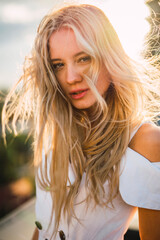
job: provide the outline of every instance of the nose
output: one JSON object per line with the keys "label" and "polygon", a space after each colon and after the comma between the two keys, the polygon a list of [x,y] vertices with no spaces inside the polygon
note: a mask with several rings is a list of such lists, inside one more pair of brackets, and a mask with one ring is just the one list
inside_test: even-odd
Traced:
{"label": "nose", "polygon": [[66,75],[66,80],[68,84],[74,84],[81,81],[82,79],[82,77],[80,73],[76,67],[77,66],[68,66],[66,72],[67,70]]}

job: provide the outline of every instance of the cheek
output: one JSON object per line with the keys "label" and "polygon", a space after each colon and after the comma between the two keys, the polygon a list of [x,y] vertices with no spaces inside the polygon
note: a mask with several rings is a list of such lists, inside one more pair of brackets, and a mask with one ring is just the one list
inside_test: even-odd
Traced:
{"label": "cheek", "polygon": [[65,83],[63,76],[60,75],[62,74],[57,74],[56,77],[58,83],[61,88],[65,91],[66,88]]}
{"label": "cheek", "polygon": [[63,83],[65,82],[59,82],[60,87],[62,91],[66,96],[67,94],[67,88],[65,84]]}
{"label": "cheek", "polygon": [[104,95],[105,96],[110,85],[110,84],[111,83],[107,82],[105,83],[104,83],[100,85],[98,90],[102,97]]}
{"label": "cheek", "polygon": [[101,73],[98,78],[96,86],[99,93],[102,95],[107,92],[108,89],[110,85],[110,81],[111,82],[107,73]]}

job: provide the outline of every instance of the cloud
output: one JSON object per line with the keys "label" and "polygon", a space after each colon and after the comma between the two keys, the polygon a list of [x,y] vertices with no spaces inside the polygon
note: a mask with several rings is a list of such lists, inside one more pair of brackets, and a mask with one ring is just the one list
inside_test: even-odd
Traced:
{"label": "cloud", "polygon": [[34,9],[32,6],[32,8],[24,4],[12,3],[9,3],[1,5],[0,10],[0,20],[4,23],[12,23],[14,24],[19,23],[23,24],[25,23],[29,23],[38,20],[43,16],[46,11],[47,10],[43,8]]}

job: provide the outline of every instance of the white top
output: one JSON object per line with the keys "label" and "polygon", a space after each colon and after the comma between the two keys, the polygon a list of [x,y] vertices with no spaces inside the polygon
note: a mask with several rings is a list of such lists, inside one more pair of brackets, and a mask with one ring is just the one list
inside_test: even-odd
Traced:
{"label": "white top", "polygon": [[[122,240],[125,233],[135,212],[137,207],[147,208],[160,210],[160,183],[160,162],[152,163],[141,155],[128,147],[121,161],[121,171],[119,188],[120,192],[113,202],[114,208],[111,206],[103,208],[99,206],[93,209],[93,202],[91,201],[87,210],[84,200],[86,196],[86,191],[84,182],[85,180],[85,173],[84,173],[78,195],[76,201],[75,210],[76,215],[81,221],[81,225],[74,217],[68,225],[67,220],[62,219],[58,229],[63,231],[67,240]],[[36,204],[36,220],[42,225],[42,230],[39,230],[39,240],[49,240],[52,234],[53,228],[47,229],[51,215],[52,203],[50,192],[42,191],[37,184],[37,189],[36,193],[37,197]],[[74,180],[74,175],[70,165],[69,170],[69,176],[72,183]],[[59,234],[56,235],[56,240],[60,239]],[[106,193],[107,195],[107,181],[105,184]],[[132,135],[132,138],[138,129],[137,128]],[[52,222],[54,222],[54,218],[53,216]]]}

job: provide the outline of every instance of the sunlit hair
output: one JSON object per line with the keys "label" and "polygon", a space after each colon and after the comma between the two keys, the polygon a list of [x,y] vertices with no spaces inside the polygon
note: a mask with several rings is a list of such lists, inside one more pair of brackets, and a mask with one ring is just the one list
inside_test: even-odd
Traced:
{"label": "sunlit hair", "polygon": [[[67,6],[52,12],[43,18],[38,30],[31,56],[26,59],[24,66],[24,73],[16,86],[9,94],[4,105],[3,116],[3,133],[5,136],[5,125],[8,126],[10,117],[13,116],[13,129],[16,134],[16,124],[20,121],[22,129],[31,116],[34,120],[34,160],[36,168],[39,169],[37,176],[38,181],[40,185],[45,191],[50,190],[54,204],[52,211],[55,217],[54,235],[58,231],[58,227],[61,215],[66,213],[69,217],[74,216],[74,203],[81,181],[84,172],[86,172],[86,177],[85,182],[88,195],[86,201],[88,205],[90,199],[93,199],[95,203],[104,206],[111,202],[118,193],[119,185],[120,161],[129,143],[131,133],[136,126],[146,119],[154,120],[158,107],[157,95],[154,86],[155,70],[154,77],[150,79],[149,73],[140,68],[127,56],[122,47],[117,35],[108,19],[102,11],[96,7],[84,4]],[[88,72],[83,76],[98,100],[93,111],[88,113],[73,107],[64,94],[55,76],[49,54],[49,40],[52,33],[63,27],[74,30],[78,44],[84,51],[91,56],[91,66]],[[97,79],[100,67],[103,62],[109,74],[110,86],[105,99],[99,94],[95,86]],[[69,164],[71,164],[75,175],[75,180],[72,185],[68,178],[68,170]],[[110,191],[106,197],[104,184],[107,180],[109,183]],[[52,152],[52,157],[51,162],[48,162],[48,155]],[[42,148],[46,157],[42,160]]]}

